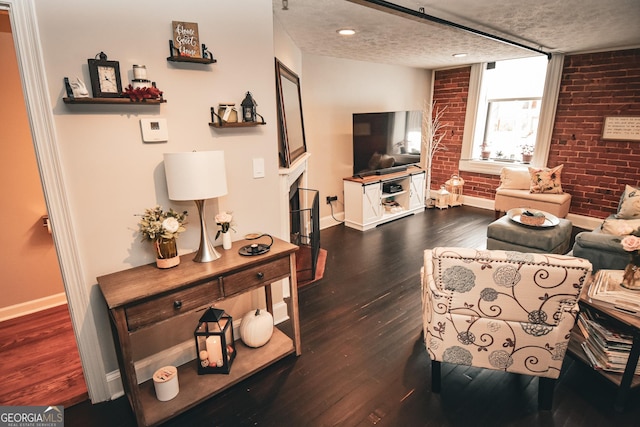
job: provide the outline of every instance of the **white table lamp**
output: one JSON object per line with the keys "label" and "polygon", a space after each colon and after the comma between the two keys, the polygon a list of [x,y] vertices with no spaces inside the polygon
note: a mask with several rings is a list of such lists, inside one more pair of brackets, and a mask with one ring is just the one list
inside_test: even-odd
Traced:
{"label": "white table lamp", "polygon": [[205,219],[205,199],[215,198],[227,194],[227,184],[223,151],[195,151],[193,152],[164,153],[164,163],[169,199],[179,201],[192,200],[196,203],[199,213],[201,228],[200,246],[194,259],[195,262],[209,262],[220,258],[220,254],[215,250],[208,237]]}

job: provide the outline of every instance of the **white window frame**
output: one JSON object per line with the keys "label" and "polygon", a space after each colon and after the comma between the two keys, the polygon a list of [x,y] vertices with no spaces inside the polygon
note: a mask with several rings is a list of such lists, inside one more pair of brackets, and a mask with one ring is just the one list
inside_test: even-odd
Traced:
{"label": "white window frame", "polygon": [[[495,175],[499,175],[501,170],[506,164],[499,161],[472,159],[474,137],[476,132],[484,129],[476,129],[476,120],[481,108],[486,108],[479,105],[481,93],[481,85],[483,73],[486,68],[486,63],[472,64],[471,69],[466,113],[461,153],[458,170],[463,171]],[[541,104],[540,117],[537,131],[536,146],[531,165],[536,166],[546,166],[550,147],[561,80],[564,60],[564,54],[553,54],[548,64]],[[511,167],[515,167],[520,164],[507,164]],[[523,169],[529,165],[522,165]]]}

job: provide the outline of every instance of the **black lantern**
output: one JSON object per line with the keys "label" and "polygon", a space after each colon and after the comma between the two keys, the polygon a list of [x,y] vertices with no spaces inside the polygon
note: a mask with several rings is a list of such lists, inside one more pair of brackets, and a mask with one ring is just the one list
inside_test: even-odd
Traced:
{"label": "black lantern", "polygon": [[202,316],[194,333],[196,342],[196,347],[198,367],[198,374],[228,374],[235,358],[236,352],[232,321],[232,318],[222,310],[209,307]]}
{"label": "black lantern", "polygon": [[245,98],[241,104],[243,116],[243,122],[255,122],[257,113],[256,112],[256,108],[257,104],[253,98],[250,92],[247,92]]}

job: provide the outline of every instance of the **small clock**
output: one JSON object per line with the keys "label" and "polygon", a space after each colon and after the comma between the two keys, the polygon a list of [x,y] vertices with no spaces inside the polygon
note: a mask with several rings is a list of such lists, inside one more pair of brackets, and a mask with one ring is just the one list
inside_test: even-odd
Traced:
{"label": "small clock", "polygon": [[104,52],[100,52],[94,59],[88,59],[88,65],[92,89],[94,98],[122,97],[122,86],[118,61],[111,61],[107,60],[107,56]]}

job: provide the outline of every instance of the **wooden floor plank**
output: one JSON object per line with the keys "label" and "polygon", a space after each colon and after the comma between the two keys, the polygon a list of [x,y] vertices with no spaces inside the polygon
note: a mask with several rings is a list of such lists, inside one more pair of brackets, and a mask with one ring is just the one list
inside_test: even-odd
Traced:
{"label": "wooden floor plank", "polygon": [[0,322],[0,349],[2,356],[0,367],[0,376],[3,380],[3,385],[0,389],[0,405],[9,406],[36,405],[40,406],[59,405],[68,407],[87,400],[88,395],[67,305],[62,305],[23,316]]}
{"label": "wooden floor plank", "polygon": [[[442,364],[442,393],[430,393],[430,362],[421,339],[422,326],[419,276],[423,250],[437,246],[459,246],[485,248],[487,225],[493,221],[493,211],[460,207],[446,210],[432,210],[387,224],[364,233],[339,226],[321,231],[321,241],[328,254],[324,278],[299,291],[302,356],[285,359],[219,395],[166,423],[164,427],[200,426],[362,426],[509,426],[528,427],[551,426],[636,426],[640,415],[640,397],[634,391],[627,410],[620,415],[612,411],[615,389],[593,372],[567,359],[556,389],[553,410],[537,411],[537,379],[496,371]],[[115,401],[94,405],[83,403],[65,411],[66,427],[91,425],[96,427],[135,426],[135,420],[124,397]]]}

